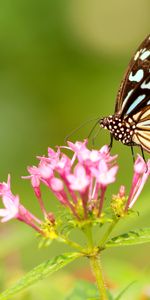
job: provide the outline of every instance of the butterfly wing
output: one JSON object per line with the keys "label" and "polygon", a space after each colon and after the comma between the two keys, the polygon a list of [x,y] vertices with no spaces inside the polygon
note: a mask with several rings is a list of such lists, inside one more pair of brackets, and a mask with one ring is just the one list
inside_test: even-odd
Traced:
{"label": "butterfly wing", "polygon": [[116,102],[115,113],[119,115],[123,118],[127,116],[135,114],[142,110],[145,106],[150,105],[150,36],[149,34],[139,47],[130,62],[128,68],[122,81],[119,89]]}
{"label": "butterfly wing", "polygon": [[135,120],[136,124],[136,128],[135,132],[133,136],[133,142],[137,144],[142,146],[142,148],[149,152],[150,152],[150,107],[149,105],[146,107],[140,112],[132,116],[133,120]]}

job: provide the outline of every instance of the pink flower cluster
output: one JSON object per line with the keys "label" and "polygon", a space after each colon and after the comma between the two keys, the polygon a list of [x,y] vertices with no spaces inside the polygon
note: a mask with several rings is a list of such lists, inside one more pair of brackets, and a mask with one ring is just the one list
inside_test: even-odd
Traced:
{"label": "pink flower cluster", "polygon": [[[30,174],[27,178],[31,178],[31,183],[34,189],[35,193],[41,204],[41,208],[45,214],[45,210],[41,196],[40,183],[44,183],[55,195],[60,202],[65,206],[71,209],[72,213],[79,219],[83,217],[78,213],[79,202],[79,198],[82,204],[84,218],[88,217],[89,208],[97,209],[97,216],[100,216],[103,204],[106,188],[111,183],[115,181],[118,168],[115,162],[116,156],[111,156],[109,152],[108,146],[105,146],[99,150],[89,150],[87,147],[87,139],[83,142],[75,142],[77,143],[68,142],[68,147],[58,147],[56,152],[50,148],[48,150],[48,157],[38,157],[40,160],[38,167],[27,167]],[[73,154],[71,158],[62,152],[61,149],[70,149]]]}
{"label": "pink flower cluster", "polygon": [[[104,146],[99,150],[89,150],[87,147],[87,139],[83,142],[68,142],[68,146],[61,147],[57,147],[57,152],[50,148],[48,148],[48,156],[37,157],[39,161],[38,166],[28,167],[29,176],[23,177],[30,180],[36,196],[38,200],[45,219],[49,220],[53,223],[55,219],[52,213],[47,212],[42,197],[41,188],[41,184],[46,185],[53,193],[62,205],[68,208],[78,220],[87,219],[92,213],[97,218],[101,217],[107,186],[116,180],[116,176],[118,169],[116,162],[116,156],[111,156],[109,150],[108,146]],[[0,183],[0,196],[1,196],[4,208],[0,210],[1,221],[5,222],[13,218],[16,218],[26,223],[34,228],[40,233],[42,221],[37,218],[32,214],[22,205],[20,203],[19,197],[12,194],[10,184],[10,177],[8,177],[7,183]],[[146,165],[142,157],[139,155],[134,165],[134,172],[132,184],[129,196],[126,204],[125,211],[132,207],[141,192],[146,181],[150,173],[150,160]],[[121,186],[120,193],[124,194],[124,187]],[[69,155],[64,154],[64,152],[70,151]]]}

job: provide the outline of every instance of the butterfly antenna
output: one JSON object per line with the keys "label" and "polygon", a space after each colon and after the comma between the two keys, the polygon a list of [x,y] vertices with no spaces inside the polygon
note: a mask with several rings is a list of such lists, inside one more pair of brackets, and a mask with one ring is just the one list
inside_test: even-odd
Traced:
{"label": "butterfly antenna", "polygon": [[[88,136],[87,138],[88,140],[91,136],[97,125],[99,124],[100,118],[98,118],[98,120],[94,125],[90,131]],[[96,135],[97,137],[97,134]]]}
{"label": "butterfly antenna", "polygon": [[99,127],[97,131],[93,137],[92,140],[92,146],[94,147],[95,142],[96,138],[97,137],[99,133],[102,128]]}
{"label": "butterfly antenna", "polygon": [[69,134],[65,137],[64,142],[66,143],[69,138],[79,130],[87,124],[93,121],[101,119],[99,117],[97,118],[91,119],[86,121],[83,123],[78,127],[72,131],[69,133],[71,134]]}

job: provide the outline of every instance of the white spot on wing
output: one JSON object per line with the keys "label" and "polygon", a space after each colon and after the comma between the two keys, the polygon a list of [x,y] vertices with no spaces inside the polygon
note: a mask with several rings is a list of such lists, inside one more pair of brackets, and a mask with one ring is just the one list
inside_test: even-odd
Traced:
{"label": "white spot on wing", "polygon": [[129,108],[126,114],[128,114],[133,110],[134,110],[135,107],[144,99],[146,95],[144,94],[139,96],[138,97],[132,104]]}
{"label": "white spot on wing", "polygon": [[150,53],[150,51],[148,50],[144,51],[140,56],[140,59],[143,60],[147,59],[149,57]]}
{"label": "white spot on wing", "polygon": [[135,60],[137,60],[140,54],[140,51],[139,51],[135,54],[134,59]]}
{"label": "white spot on wing", "polygon": [[140,82],[144,75],[144,71],[141,69],[140,69],[135,73],[137,74],[133,75],[132,71],[129,76],[129,80],[132,81]]}
{"label": "white spot on wing", "polygon": [[141,86],[142,89],[150,89],[150,82],[147,83],[143,82]]}
{"label": "white spot on wing", "polygon": [[129,91],[123,102],[122,109],[123,109],[126,104],[134,89],[133,89]]}

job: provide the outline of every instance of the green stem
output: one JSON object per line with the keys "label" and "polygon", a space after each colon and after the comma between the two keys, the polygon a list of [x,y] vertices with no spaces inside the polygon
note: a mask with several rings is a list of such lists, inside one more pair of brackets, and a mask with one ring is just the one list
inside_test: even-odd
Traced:
{"label": "green stem", "polygon": [[77,243],[71,240],[64,236],[59,236],[59,239],[58,240],[76,249],[82,252],[83,252],[83,247],[81,246]]}
{"label": "green stem", "polygon": [[86,226],[85,226],[83,230],[87,238],[88,245],[91,251],[93,249],[94,245],[93,239],[92,228],[90,224]]}
{"label": "green stem", "polygon": [[86,225],[88,226],[84,227],[84,232],[87,238],[88,245],[89,249],[89,253],[88,257],[89,257],[92,269],[93,272],[96,280],[97,286],[99,293],[99,299],[102,300],[108,300],[107,296],[106,291],[105,285],[102,272],[102,268],[100,262],[100,256],[98,253],[98,249],[95,247],[93,239],[92,229],[91,225]]}
{"label": "green stem", "polygon": [[108,300],[107,293],[106,295],[106,290],[103,276],[102,271],[102,269],[100,261],[100,257],[96,255],[95,256],[91,256],[90,259],[91,265],[94,275],[95,276],[98,289],[100,298],[98,299],[103,300]]}
{"label": "green stem", "polygon": [[110,234],[116,225],[118,223],[119,219],[115,219],[111,224],[108,229],[105,233],[99,244],[99,248],[104,248],[102,247],[106,244],[105,243],[107,240]]}

